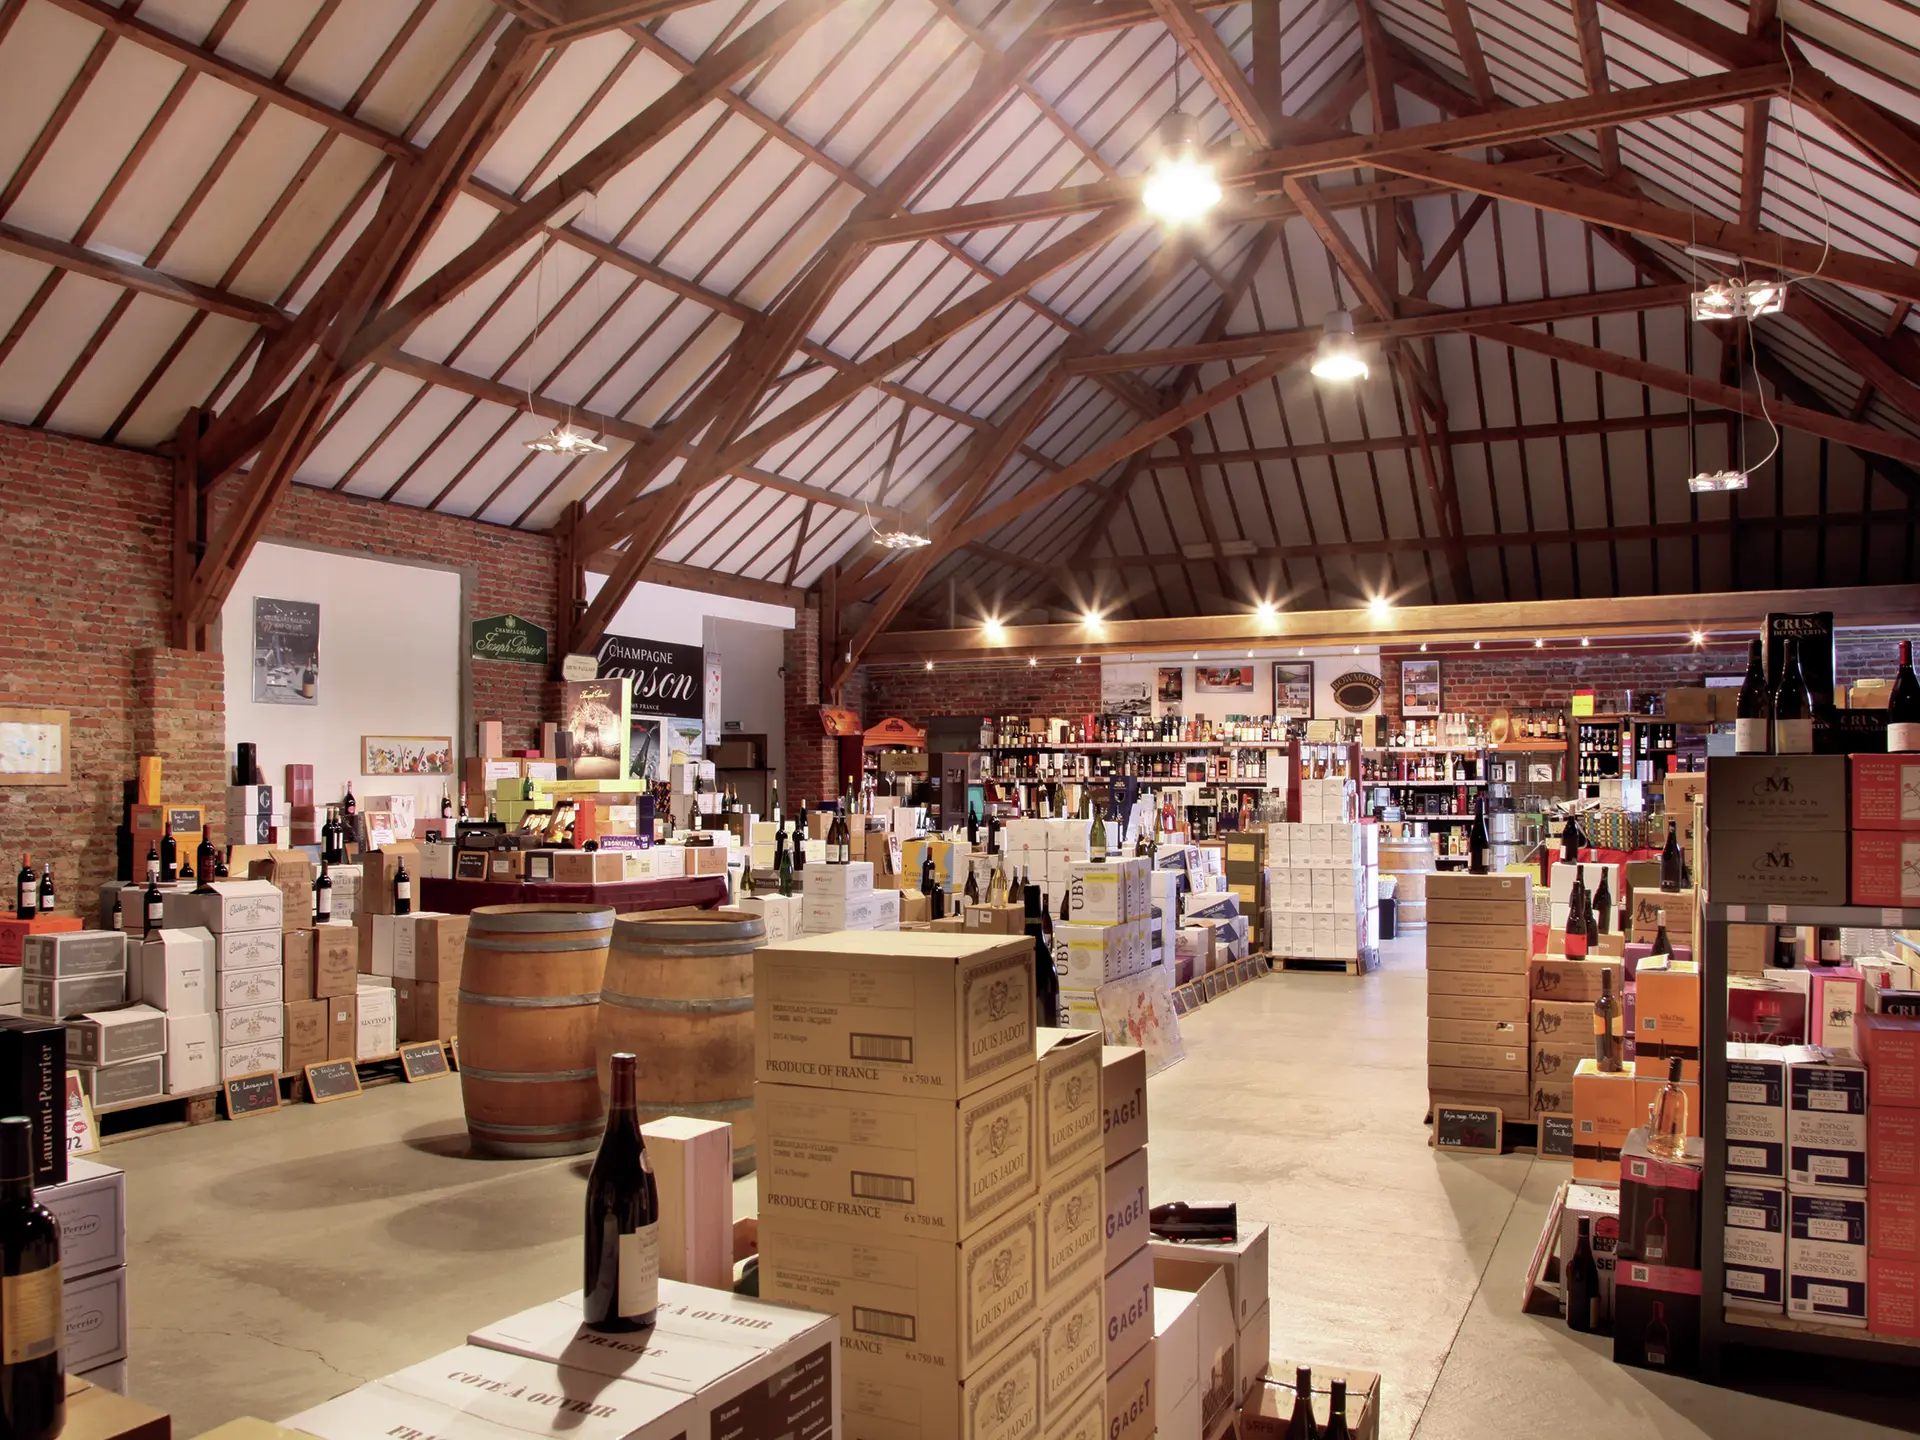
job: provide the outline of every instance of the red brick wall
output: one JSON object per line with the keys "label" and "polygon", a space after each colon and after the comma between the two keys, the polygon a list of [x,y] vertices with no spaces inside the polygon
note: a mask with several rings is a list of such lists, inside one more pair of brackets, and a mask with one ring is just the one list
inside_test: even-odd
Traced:
{"label": "red brick wall", "polygon": [[1099,710],[1100,670],[1098,663],[1029,666],[1021,662],[1007,666],[912,668],[865,667],[865,720],[869,723],[893,715],[921,722],[934,715],[1034,715],[1077,716]]}
{"label": "red brick wall", "polygon": [[[797,608],[794,628],[784,633],[783,646],[785,729],[785,780],[782,804],[790,813],[797,801],[829,796],[837,792],[837,743],[826,735],[818,713],[821,701],[820,646],[820,613],[816,607]],[[849,694],[848,708],[859,708],[858,698]]]}
{"label": "red brick wall", "polygon": [[[222,817],[227,770],[221,659],[166,650],[171,558],[171,473],[163,458],[0,424],[0,562],[8,579],[0,598],[0,704],[70,710],[71,787],[0,787],[0,854],[52,856],[61,904],[91,914],[95,888],[114,874],[123,791],[139,753],[161,754],[166,798],[205,805]],[[514,612],[552,629],[555,547],[551,538],[295,486],[270,518],[267,537],[455,565],[470,571],[475,615]],[[511,742],[533,742],[551,701],[545,670],[536,666],[474,661],[473,714],[504,719]],[[232,488],[215,494],[216,517]]]}

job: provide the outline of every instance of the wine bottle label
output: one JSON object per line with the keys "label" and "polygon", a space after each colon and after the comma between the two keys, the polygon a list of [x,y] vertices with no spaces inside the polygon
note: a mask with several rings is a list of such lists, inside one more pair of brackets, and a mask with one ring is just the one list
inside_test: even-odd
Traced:
{"label": "wine bottle label", "polygon": [[57,1260],[51,1266],[26,1274],[0,1277],[0,1364],[11,1365],[37,1360],[57,1353],[64,1330],[61,1267]]}
{"label": "wine bottle label", "polygon": [[1774,722],[1774,752],[1780,754],[1798,754],[1811,753],[1813,748],[1813,721],[1809,719],[1781,719]]}
{"label": "wine bottle label", "polygon": [[1608,1036],[1619,1038],[1622,1034],[1622,1017],[1618,1014],[1608,1017],[1596,1013],[1593,1020],[1594,1035],[1599,1036]]}
{"label": "wine bottle label", "polygon": [[1769,747],[1769,731],[1770,721],[1764,717],[1748,719],[1737,719],[1735,723],[1736,754],[1766,754]]}
{"label": "wine bottle label", "polygon": [[396,883],[395,898],[399,900],[411,900],[411,888],[410,881],[403,880]]}
{"label": "wine bottle label", "polygon": [[659,1258],[659,1225],[655,1223],[642,1226],[630,1233],[622,1233],[619,1238],[619,1277],[618,1314],[624,1318],[638,1317],[656,1310],[658,1302]]}
{"label": "wine bottle label", "polygon": [[1888,725],[1888,743],[1887,747],[1889,752],[1920,752],[1920,722],[1895,722]]}

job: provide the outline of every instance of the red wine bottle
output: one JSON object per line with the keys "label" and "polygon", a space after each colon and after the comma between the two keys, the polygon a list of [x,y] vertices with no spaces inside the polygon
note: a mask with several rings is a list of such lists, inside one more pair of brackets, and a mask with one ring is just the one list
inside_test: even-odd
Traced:
{"label": "red wine bottle", "polygon": [[1297,1367],[1296,1374],[1294,1404],[1288,1426],[1286,1440],[1319,1440],[1319,1429],[1314,1418],[1312,1408],[1311,1373],[1309,1367]]}
{"label": "red wine bottle", "polygon": [[160,878],[164,883],[172,883],[178,879],[178,845],[171,828],[170,815],[165,822],[159,850],[161,871]]}
{"label": "red wine bottle", "polygon": [[394,915],[409,915],[412,911],[412,882],[403,860],[397,861],[394,882]]}
{"label": "red wine bottle", "polygon": [[611,1056],[611,1099],[606,1130],[589,1176],[586,1203],[583,1305],[588,1328],[614,1332],[639,1330],[653,1325],[658,1302],[660,1209],[656,1183],[645,1150],[636,1113],[636,1056],[622,1051]]}
{"label": "red wine bottle", "polygon": [[1587,1333],[1599,1330],[1602,1320],[1602,1293],[1598,1268],[1591,1246],[1590,1219],[1582,1217],[1578,1222],[1578,1237],[1575,1252],[1567,1267],[1566,1312],[1568,1327],[1576,1332]]}
{"label": "red wine bottle", "polygon": [[17,895],[16,918],[22,920],[32,920],[37,912],[37,887],[30,854],[24,854],[22,867],[17,878]]}
{"label": "red wine bottle", "polygon": [[65,1384],[60,1352],[64,1329],[59,1226],[50,1212],[35,1201],[33,1186],[33,1128],[31,1120],[18,1116],[0,1119],[0,1312],[0,1429],[12,1440],[53,1440],[63,1429]]}
{"label": "red wine bottle", "polygon": [[1899,665],[1889,703],[1887,748],[1889,752],[1907,753],[1920,752],[1920,682],[1916,677],[1912,662],[1912,643],[1903,639],[1899,645]]}

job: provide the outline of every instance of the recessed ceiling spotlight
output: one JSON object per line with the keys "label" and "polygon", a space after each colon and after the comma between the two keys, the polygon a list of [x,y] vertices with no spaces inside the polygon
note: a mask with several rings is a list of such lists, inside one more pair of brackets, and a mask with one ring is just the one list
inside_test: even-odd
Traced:
{"label": "recessed ceiling spotlight", "polygon": [[1478,650],[1482,649],[1482,641],[1476,640],[1473,644],[1473,649]]}
{"label": "recessed ceiling spotlight", "polygon": [[1704,645],[1706,638],[1704,632],[1696,629],[1691,634],[1691,643],[1696,647]]}
{"label": "recessed ceiling spotlight", "polygon": [[1534,645],[1536,649],[1543,648],[1544,646],[1544,638],[1536,638]]}
{"label": "recessed ceiling spotlight", "polygon": [[1582,637],[1580,643],[1583,648],[1590,646],[1590,640],[1586,637]]}
{"label": "recessed ceiling spotlight", "polygon": [[983,622],[982,631],[985,638],[991,643],[999,643],[1005,639],[1005,630],[1002,621],[996,617],[989,617]]}

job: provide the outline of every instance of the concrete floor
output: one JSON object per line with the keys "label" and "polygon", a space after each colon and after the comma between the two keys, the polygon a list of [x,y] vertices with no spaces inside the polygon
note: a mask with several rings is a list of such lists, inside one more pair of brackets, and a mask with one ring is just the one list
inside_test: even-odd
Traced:
{"label": "concrete floor", "polygon": [[[1564,1163],[1530,1157],[1444,1157],[1427,1148],[1424,1112],[1424,984],[1418,941],[1392,945],[1382,973],[1359,979],[1323,974],[1273,975],[1185,1019],[1187,1058],[1150,1082],[1153,1198],[1228,1198],[1272,1225],[1273,1353],[1378,1370],[1383,1374],[1382,1440],[1482,1440],[1489,1435],[1719,1437],[1845,1440],[1903,1433],[1871,1419],[1835,1416],[1833,1393],[1759,1395],[1613,1366],[1606,1345],[1518,1311],[1523,1275]],[[240,1414],[276,1419],[462,1341],[471,1328],[576,1287],[583,1161],[489,1162],[467,1156],[457,1080],[381,1088],[351,1100],[114,1144],[103,1157],[128,1171],[132,1394],[173,1412],[176,1436],[190,1437]],[[1911,1400],[1849,1402],[1853,1412],[1920,1429],[1920,1407]],[[751,1177],[736,1189],[737,1213],[752,1213]]]}

